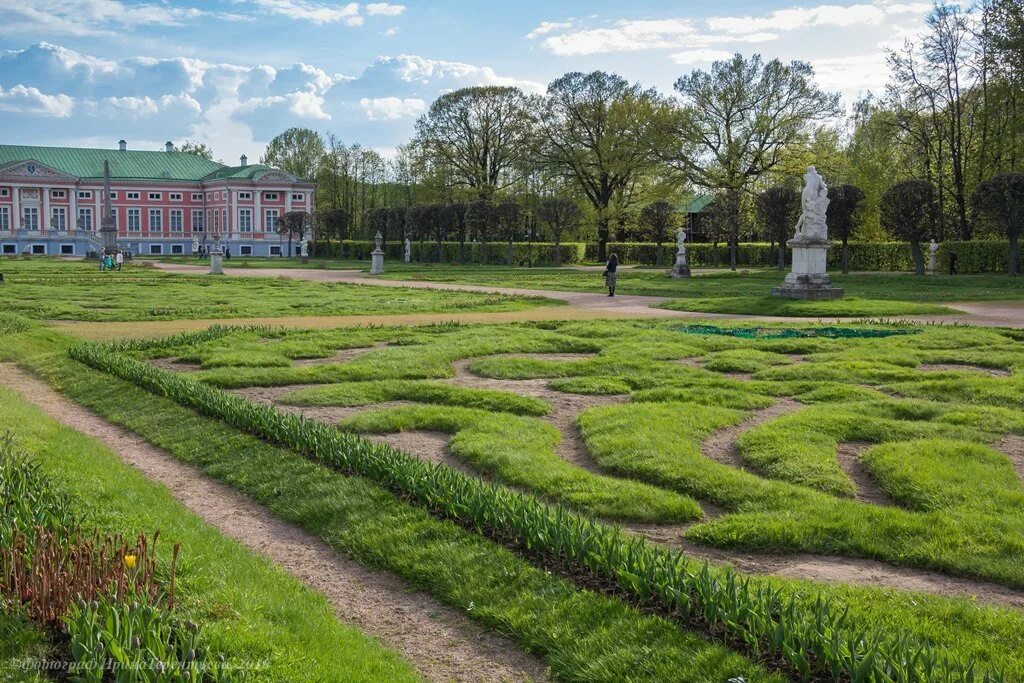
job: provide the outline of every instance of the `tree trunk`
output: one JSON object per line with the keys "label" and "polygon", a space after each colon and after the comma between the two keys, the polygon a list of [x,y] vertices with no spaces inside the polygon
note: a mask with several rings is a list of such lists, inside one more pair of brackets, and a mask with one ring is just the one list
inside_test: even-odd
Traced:
{"label": "tree trunk", "polygon": [[344,245],[343,238],[339,238],[339,260],[344,260]]}
{"label": "tree trunk", "polygon": [[847,275],[849,271],[848,258],[848,244],[847,239],[844,238],[842,241],[842,272]]}
{"label": "tree trunk", "polygon": [[512,238],[510,238],[507,245],[507,265],[510,266],[514,265],[514,251],[513,242]]}
{"label": "tree trunk", "polygon": [[562,264],[562,257],[561,250],[560,237],[556,236],[555,243],[555,266],[559,268]]}
{"label": "tree trunk", "polygon": [[437,261],[439,264],[443,262],[443,244],[440,238],[437,241]]}
{"label": "tree trunk", "polygon": [[661,267],[663,262],[663,246],[661,241],[657,241],[656,258],[656,266]]}
{"label": "tree trunk", "polygon": [[1008,274],[1012,276],[1017,276],[1018,251],[1018,243],[1019,235],[1014,235],[1010,237],[1009,244],[1008,269]]}
{"label": "tree trunk", "polygon": [[785,268],[785,264],[786,260],[785,256],[786,252],[786,246],[784,241],[780,240],[778,244],[777,259],[777,268],[781,273]]}
{"label": "tree trunk", "polygon": [[465,255],[465,239],[464,234],[460,234],[459,251],[459,261],[463,266],[466,262]]}
{"label": "tree trunk", "polygon": [[599,217],[597,223],[598,245],[599,246],[598,257],[598,261],[606,262],[608,257],[607,250],[607,246],[609,231],[609,221],[607,217]]}
{"label": "tree trunk", "polygon": [[917,275],[925,275],[925,269],[920,241],[915,240],[911,242],[911,247]]}
{"label": "tree trunk", "polygon": [[487,263],[487,241],[481,235],[481,264],[486,265]]}

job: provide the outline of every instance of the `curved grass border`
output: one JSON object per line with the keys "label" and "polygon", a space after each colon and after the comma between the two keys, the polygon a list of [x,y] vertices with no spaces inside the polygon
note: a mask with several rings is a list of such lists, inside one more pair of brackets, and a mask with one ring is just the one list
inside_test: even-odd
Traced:
{"label": "curved grass border", "polygon": [[782,590],[741,576],[729,568],[719,571],[688,561],[683,554],[648,545],[643,539],[624,537],[620,530],[556,506],[545,505],[536,498],[476,479],[449,468],[428,464],[390,447],[338,432],[333,427],[251,402],[154,367],[93,343],[71,347],[67,353],[74,359],[180,403],[268,441],[282,445],[338,469],[365,476],[440,514],[622,592],[641,604],[653,606],[803,680],[902,681],[942,680],[952,683],[992,683],[1005,680],[1000,672],[981,671],[976,663],[952,659],[943,650],[906,634],[892,635],[875,628],[847,624],[847,610],[820,595],[807,602]]}

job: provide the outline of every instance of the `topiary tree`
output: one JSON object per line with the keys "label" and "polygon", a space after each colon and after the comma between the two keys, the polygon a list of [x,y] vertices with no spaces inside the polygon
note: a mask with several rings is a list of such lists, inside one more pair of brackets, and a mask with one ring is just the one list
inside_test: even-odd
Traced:
{"label": "topiary tree", "polygon": [[550,228],[555,242],[555,265],[560,267],[562,263],[561,244],[563,231],[576,229],[580,223],[581,211],[578,204],[570,198],[558,197],[549,197],[541,200],[537,209],[538,218]]}
{"label": "topiary tree", "polygon": [[800,209],[800,194],[796,190],[785,187],[775,187],[764,191],[756,196],[754,200],[755,213],[759,222],[764,228],[771,242],[778,244],[777,266],[780,271],[784,269],[785,265],[786,243],[794,229]]}
{"label": "topiary tree", "polygon": [[848,242],[857,227],[856,214],[865,197],[865,193],[858,187],[848,184],[844,184],[829,190],[828,195],[830,202],[827,209],[827,223],[830,231],[841,240],[842,248],[842,273],[849,273],[848,260]]}
{"label": "topiary tree", "polygon": [[404,242],[406,235],[406,207],[392,207],[387,210],[386,230],[385,234],[391,239]]}
{"label": "topiary tree", "polygon": [[1024,227],[1024,173],[1011,172],[997,175],[979,184],[972,197],[972,201],[979,213],[991,221],[1005,233],[1009,242],[1008,273],[1014,277],[1018,273],[1018,242]]}
{"label": "topiary tree", "polygon": [[418,241],[419,245],[418,254],[418,260],[423,263],[424,257],[424,251],[423,244],[426,238],[431,232],[432,227],[431,216],[431,211],[429,205],[417,205],[409,208],[406,213],[406,232],[410,240]]}
{"label": "topiary tree", "polygon": [[917,275],[923,275],[925,271],[921,242],[933,234],[936,216],[934,187],[930,182],[923,180],[907,180],[892,186],[882,195],[881,212],[882,227],[894,238],[910,242]]}
{"label": "topiary tree", "polygon": [[661,266],[663,262],[663,243],[673,231],[677,224],[677,215],[674,207],[668,202],[664,200],[657,200],[648,204],[641,209],[639,216],[640,224],[656,243],[656,265]]}
{"label": "topiary tree", "polygon": [[514,249],[513,245],[515,237],[522,223],[522,211],[520,205],[515,200],[506,200],[497,205],[494,210],[495,223],[501,235],[507,239],[507,265],[513,265],[514,257]]}
{"label": "topiary tree", "polygon": [[287,235],[289,246],[288,250],[290,256],[294,255],[292,244],[293,237],[302,237],[312,225],[311,215],[304,211],[289,211],[282,216],[278,222],[278,227],[277,232],[283,236]]}
{"label": "topiary tree", "polygon": [[466,263],[465,245],[467,230],[465,221],[466,217],[467,205],[461,202],[457,202],[448,205],[446,209],[451,220],[450,229],[457,237],[459,244],[459,263]]}
{"label": "topiary tree", "polygon": [[318,220],[321,231],[328,239],[337,239],[339,243],[339,259],[344,259],[344,246],[343,242],[348,236],[350,225],[350,215],[346,209],[340,208],[322,212],[318,214]]}
{"label": "topiary tree", "polygon": [[438,204],[434,206],[435,215],[434,226],[434,232],[436,243],[436,259],[438,263],[444,262],[443,242],[448,235],[455,231],[457,227],[458,218],[453,209],[451,204]]}
{"label": "topiary tree", "polygon": [[465,218],[466,228],[479,238],[481,243],[481,260],[482,264],[487,264],[487,243],[494,226],[494,205],[483,198],[470,203],[467,207]]}

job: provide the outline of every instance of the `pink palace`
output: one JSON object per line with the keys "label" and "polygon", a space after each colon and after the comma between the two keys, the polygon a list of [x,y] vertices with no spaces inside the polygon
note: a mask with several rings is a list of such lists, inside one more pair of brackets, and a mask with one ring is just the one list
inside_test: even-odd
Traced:
{"label": "pink palace", "polygon": [[275,232],[280,217],[290,211],[313,212],[315,184],[282,171],[259,164],[249,165],[245,156],[233,167],[174,150],[173,143],[167,142],[164,151],[131,151],[122,139],[118,149],[96,149],[0,145],[0,255],[13,255],[25,253],[84,256],[102,246],[99,231],[102,214],[103,162],[109,162],[111,185],[110,198],[118,232],[118,247],[143,255],[191,254],[196,244],[210,246],[215,233],[221,234],[233,255],[274,256],[288,250],[288,242]]}

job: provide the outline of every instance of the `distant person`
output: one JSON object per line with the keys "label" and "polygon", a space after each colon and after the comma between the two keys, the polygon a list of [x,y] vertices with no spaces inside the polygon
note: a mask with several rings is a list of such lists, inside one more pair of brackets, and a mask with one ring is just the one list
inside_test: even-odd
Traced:
{"label": "distant person", "polygon": [[105,268],[105,256],[103,251],[99,251],[97,254],[98,257],[99,269],[102,272]]}
{"label": "distant person", "polygon": [[104,258],[104,270],[114,270],[114,262],[112,254],[106,254]]}
{"label": "distant person", "polygon": [[614,297],[617,283],[617,274],[618,260],[617,255],[612,253],[606,265],[606,268],[603,274],[605,278],[605,284],[609,291],[608,297]]}
{"label": "distant person", "polygon": [[116,267],[118,271],[121,271],[124,261],[124,255],[122,251],[118,251],[115,257]]}
{"label": "distant person", "polygon": [[231,251],[229,246],[225,246],[225,259],[230,261],[231,257]]}

